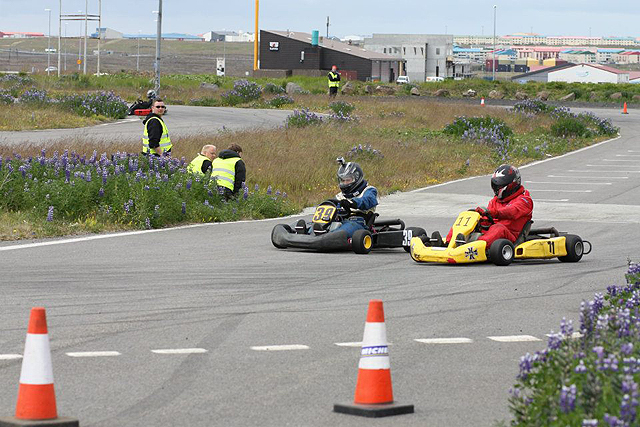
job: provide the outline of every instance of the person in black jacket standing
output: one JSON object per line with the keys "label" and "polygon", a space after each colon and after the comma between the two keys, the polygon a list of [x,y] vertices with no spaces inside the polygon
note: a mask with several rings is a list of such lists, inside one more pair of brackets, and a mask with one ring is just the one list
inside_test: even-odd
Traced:
{"label": "person in black jacket standing", "polygon": [[143,120],[144,132],[142,140],[143,145],[142,150],[142,155],[154,155],[159,156],[170,153],[172,148],[172,144],[168,133],[168,129],[162,118],[166,111],[166,107],[162,99],[156,98],[152,104],[152,112]]}
{"label": "person in black jacket standing", "polygon": [[336,97],[340,84],[340,75],[337,70],[338,70],[337,66],[333,65],[331,70],[328,74],[329,95],[331,98]]}
{"label": "person in black jacket standing", "polygon": [[216,179],[218,188],[221,193],[227,199],[236,196],[242,187],[242,185],[246,180],[246,167],[242,159],[242,148],[237,144],[232,144],[229,148],[218,153],[218,157],[213,160],[211,177]]}

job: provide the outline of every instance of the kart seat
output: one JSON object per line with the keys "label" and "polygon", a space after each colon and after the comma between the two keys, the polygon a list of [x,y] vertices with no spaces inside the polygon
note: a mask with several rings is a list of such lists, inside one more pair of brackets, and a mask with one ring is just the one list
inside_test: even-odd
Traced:
{"label": "kart seat", "polygon": [[527,238],[531,229],[533,222],[532,220],[528,220],[523,227],[523,228],[518,237],[514,243],[514,247],[519,245],[526,241]]}

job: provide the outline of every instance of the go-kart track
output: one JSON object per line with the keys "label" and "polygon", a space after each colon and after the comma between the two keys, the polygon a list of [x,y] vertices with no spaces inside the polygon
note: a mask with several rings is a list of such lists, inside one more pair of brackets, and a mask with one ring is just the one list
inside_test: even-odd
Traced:
{"label": "go-kart track", "polygon": [[[628,258],[640,258],[640,114],[635,110],[624,116],[617,110],[597,110],[621,128],[621,137],[585,150],[522,168],[523,183],[534,197],[534,227],[553,226],[579,235],[593,243],[593,252],[575,264],[554,260],[518,261],[506,267],[483,264],[459,265],[416,264],[403,249],[382,249],[363,256],[350,252],[321,254],[290,249],[278,250],[270,242],[271,229],[283,219],[188,227],[29,243],[0,244],[0,291],[4,294],[0,322],[0,416],[13,415],[28,316],[31,306],[46,306],[59,414],[78,418],[83,426],[369,426],[492,426],[496,420],[508,420],[508,391],[518,371],[518,362],[521,355],[545,348],[546,335],[566,316],[577,324],[579,303],[613,283],[622,284]],[[395,400],[415,405],[415,413],[375,420],[333,413],[333,404],[353,399],[367,305],[370,298],[384,301]],[[488,177],[478,177],[383,198],[378,210],[381,216],[401,218],[409,224],[445,233],[458,213],[469,207],[486,206],[491,194]]]}

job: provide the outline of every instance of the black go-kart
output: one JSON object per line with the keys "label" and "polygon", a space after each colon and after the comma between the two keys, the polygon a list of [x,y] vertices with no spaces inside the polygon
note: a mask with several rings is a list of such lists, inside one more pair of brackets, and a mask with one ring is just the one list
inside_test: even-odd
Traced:
{"label": "black go-kart", "polygon": [[[293,248],[308,249],[322,252],[348,250],[352,250],[358,254],[367,254],[374,248],[395,248],[402,247],[409,253],[411,238],[428,235],[424,229],[416,227],[405,228],[404,222],[399,219],[390,219],[380,220],[377,213],[370,213],[364,214],[352,211],[341,206],[339,200],[332,199],[323,202],[316,209],[311,221],[306,223],[303,219],[292,225],[279,224],[274,227],[271,234],[272,244],[278,249]],[[350,239],[345,230],[337,230],[343,222],[353,215],[364,217],[366,229],[356,230]]]}

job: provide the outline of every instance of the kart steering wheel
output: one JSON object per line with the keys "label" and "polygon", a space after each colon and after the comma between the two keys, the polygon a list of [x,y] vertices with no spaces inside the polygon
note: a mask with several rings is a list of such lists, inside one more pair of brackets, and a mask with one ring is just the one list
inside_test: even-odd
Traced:
{"label": "kart steering wheel", "polygon": [[[491,225],[495,224],[495,221],[491,214],[487,211],[485,211],[485,212],[481,217],[480,222],[478,223],[480,228],[485,230],[489,229]],[[489,225],[484,225],[481,223],[485,221],[489,223]]]}

